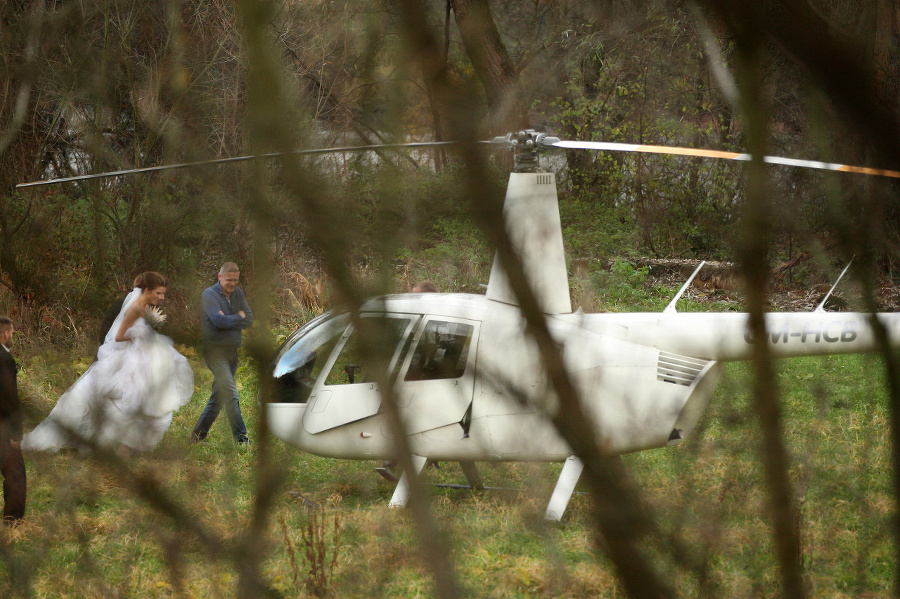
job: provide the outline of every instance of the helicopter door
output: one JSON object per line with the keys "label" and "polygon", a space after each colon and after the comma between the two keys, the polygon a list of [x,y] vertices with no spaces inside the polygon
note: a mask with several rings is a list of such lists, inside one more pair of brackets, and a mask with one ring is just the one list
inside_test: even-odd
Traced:
{"label": "helicopter door", "polygon": [[[308,432],[314,434],[378,414],[381,402],[380,391],[375,381],[378,373],[373,372],[373,360],[364,354],[354,327],[350,326],[346,330],[315,384],[314,398],[304,416],[303,425]],[[409,345],[401,342],[409,336],[420,317],[378,314],[379,324],[385,325],[381,332],[385,341],[385,348],[390,351],[388,372],[392,371],[406,357],[402,350]],[[362,318],[376,318],[370,316]]]}
{"label": "helicopter door", "polygon": [[427,320],[418,332],[413,343],[414,348],[401,367],[402,382],[398,387],[398,404],[408,435],[448,425],[462,422],[471,404],[474,390],[474,374],[479,322],[445,317],[434,317]]}

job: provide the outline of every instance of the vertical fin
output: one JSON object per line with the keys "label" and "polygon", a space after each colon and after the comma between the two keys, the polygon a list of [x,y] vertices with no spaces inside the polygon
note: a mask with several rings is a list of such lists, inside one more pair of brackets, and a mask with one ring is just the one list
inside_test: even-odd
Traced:
{"label": "vertical fin", "polygon": [[[514,247],[521,257],[528,280],[544,312],[548,314],[572,313],[555,178],[554,173],[511,173],[504,205],[504,215],[506,226]],[[517,306],[517,301],[499,261],[499,257],[495,255],[486,295],[489,299]]]}
{"label": "vertical fin", "polygon": [[682,295],[690,285],[696,276],[705,264],[705,260],[701,262],[695,270],[679,290],[664,310],[663,313],[676,313],[676,304]]}
{"label": "vertical fin", "polygon": [[851,259],[828,292],[818,305],[813,312],[825,312],[824,307],[827,301],[830,297],[845,274],[848,270],[854,259]]}

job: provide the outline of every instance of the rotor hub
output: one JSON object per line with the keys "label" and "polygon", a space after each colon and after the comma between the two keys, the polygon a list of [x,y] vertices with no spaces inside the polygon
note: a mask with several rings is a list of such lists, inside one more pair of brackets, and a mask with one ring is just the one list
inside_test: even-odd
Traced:
{"label": "rotor hub", "polygon": [[544,150],[559,142],[559,138],[549,136],[531,129],[527,129],[501,137],[494,138],[492,142],[506,144],[514,153],[514,172],[520,173],[539,172],[539,152]]}

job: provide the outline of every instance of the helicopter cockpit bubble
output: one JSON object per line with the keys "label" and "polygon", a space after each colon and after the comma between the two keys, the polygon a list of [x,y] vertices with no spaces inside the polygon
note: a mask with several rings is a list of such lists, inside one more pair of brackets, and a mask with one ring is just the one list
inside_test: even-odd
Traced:
{"label": "helicopter cockpit bubble", "polygon": [[[367,366],[369,362],[358,345],[358,336],[353,334],[349,312],[336,313],[328,312],[306,324],[286,341],[276,357],[272,372],[275,391],[273,401],[280,403],[307,403],[318,381],[321,385],[328,386],[372,382],[375,377]],[[385,348],[393,357],[389,368],[395,370],[402,364],[409,347],[408,338],[420,316],[379,318],[379,322],[386,326],[382,331]],[[329,359],[339,345],[339,352],[333,361]],[[376,318],[370,314],[362,314],[365,319]]]}
{"label": "helicopter cockpit bubble", "polygon": [[[324,386],[331,386],[374,382],[378,377],[378,373],[372,371],[372,355],[367,355],[355,330],[350,330],[346,336],[348,338],[341,348],[332,366],[324,379]],[[399,368],[409,348],[409,336],[413,324],[419,321],[419,316],[412,317],[402,315],[386,316],[382,315],[362,314],[362,318],[378,328],[373,331],[379,338],[379,345],[389,358],[388,373]],[[408,341],[401,345],[404,340]]]}
{"label": "helicopter cockpit bubble", "polygon": [[276,357],[272,375],[274,380],[275,394],[273,401],[281,403],[306,403],[322,369],[350,321],[349,313],[339,313],[328,312],[312,320],[302,327],[286,341]]}

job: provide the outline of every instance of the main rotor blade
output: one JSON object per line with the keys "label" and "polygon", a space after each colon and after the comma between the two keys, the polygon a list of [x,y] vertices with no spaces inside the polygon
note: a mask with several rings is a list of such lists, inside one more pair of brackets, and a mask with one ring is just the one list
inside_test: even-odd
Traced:
{"label": "main rotor blade", "polygon": [[[62,183],[194,167],[247,161],[255,159],[268,159],[293,155],[317,155],[342,152],[360,152],[399,149],[408,149],[460,145],[467,142],[449,141],[438,141],[337,147],[301,150],[286,153],[281,152],[233,157],[129,169],[59,178],[17,184],[16,189]],[[543,148],[578,149],[623,152],[631,152],[709,158],[748,162],[752,160],[751,154],[684,147],[601,142],[568,141],[546,138],[537,144]],[[764,156],[762,161],[771,164],[831,171],[900,178],[900,171],[773,156]],[[498,138],[491,141],[478,141],[474,144],[509,145],[509,140]]]}
{"label": "main rotor blade", "polygon": [[[741,161],[752,161],[751,154],[722,151],[669,146],[647,145],[603,142],[559,141],[547,145],[553,147],[567,149],[583,149],[622,152],[632,152],[671,155],[688,156]],[[764,156],[762,161],[772,164],[831,171],[844,172],[900,178],[900,171],[807,160],[789,158],[774,156]]]}
{"label": "main rotor blade", "polygon": [[313,155],[331,153],[368,151],[458,145],[463,142],[446,141],[442,142],[423,142],[336,147],[317,149],[298,150],[291,152],[280,152],[215,159],[138,168],[44,180],[17,184],[15,188],[25,188],[69,182],[136,174],[209,165],[223,164],[247,161],[257,159],[268,159],[293,155]]}

